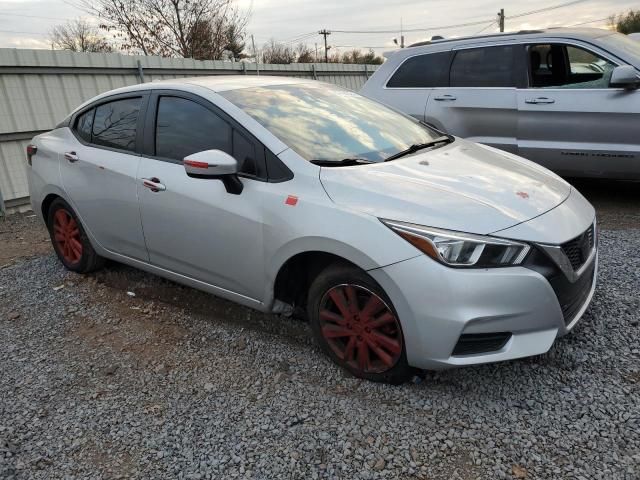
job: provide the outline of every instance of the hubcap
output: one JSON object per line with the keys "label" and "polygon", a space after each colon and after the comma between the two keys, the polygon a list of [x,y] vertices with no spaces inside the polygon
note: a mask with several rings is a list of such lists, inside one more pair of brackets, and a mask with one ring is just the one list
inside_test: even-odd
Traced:
{"label": "hubcap", "polygon": [[54,233],[54,238],[60,253],[68,264],[74,264],[79,262],[82,256],[83,249],[81,241],[79,228],[77,223],[68,211],[60,209],[55,212],[53,225]]}
{"label": "hubcap", "polygon": [[382,373],[392,368],[400,358],[402,351],[402,334],[398,320],[387,304],[376,294],[361,286],[348,284],[336,286],[327,291],[321,300],[319,316],[322,334],[330,347],[338,357],[353,369],[365,373]]}

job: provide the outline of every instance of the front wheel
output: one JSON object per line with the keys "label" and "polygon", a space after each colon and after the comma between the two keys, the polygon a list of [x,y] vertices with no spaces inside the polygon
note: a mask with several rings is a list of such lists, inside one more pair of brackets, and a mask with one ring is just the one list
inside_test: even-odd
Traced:
{"label": "front wheel", "polygon": [[84,229],[72,208],[63,199],[57,198],[51,205],[48,212],[47,224],[54,249],[58,257],[67,269],[79,273],[88,273],[103,267],[104,259],[97,254],[93,248]]}
{"label": "front wheel", "polygon": [[308,313],[312,328],[317,341],[335,362],[357,377],[373,381],[397,384],[407,381],[411,376],[412,370],[407,364],[404,340],[400,322],[391,302],[380,286],[368,274],[352,266],[332,265],[319,274],[312,284],[309,292]]}

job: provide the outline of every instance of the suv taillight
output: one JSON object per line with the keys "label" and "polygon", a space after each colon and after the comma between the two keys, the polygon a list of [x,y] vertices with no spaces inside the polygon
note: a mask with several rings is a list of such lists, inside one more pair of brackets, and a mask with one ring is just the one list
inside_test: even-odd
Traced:
{"label": "suv taillight", "polygon": [[32,165],[32,158],[37,152],[37,148],[35,145],[29,144],[27,147],[26,151],[27,155],[27,160],[29,165]]}

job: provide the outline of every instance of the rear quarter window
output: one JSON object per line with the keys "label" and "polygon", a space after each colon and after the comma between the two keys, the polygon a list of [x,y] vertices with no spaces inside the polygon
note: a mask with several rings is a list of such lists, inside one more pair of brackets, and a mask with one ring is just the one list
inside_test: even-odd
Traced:
{"label": "rear quarter window", "polygon": [[91,143],[91,138],[95,109],[91,109],[78,117],[75,130],[76,130],[78,136],[87,143]]}
{"label": "rear quarter window", "polygon": [[414,56],[406,59],[393,75],[387,84],[387,88],[431,88],[444,87],[448,86],[448,76],[450,56],[449,52],[434,53]]}

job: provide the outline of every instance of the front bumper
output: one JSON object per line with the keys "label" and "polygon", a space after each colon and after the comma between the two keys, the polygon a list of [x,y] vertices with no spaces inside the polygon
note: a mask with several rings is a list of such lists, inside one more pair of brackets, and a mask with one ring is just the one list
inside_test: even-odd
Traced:
{"label": "front bumper", "polygon": [[[424,255],[369,272],[388,294],[401,320],[409,364],[417,368],[434,369],[501,361],[541,354],[549,350],[557,337],[565,334],[574,327],[590,303],[596,284],[598,259],[596,254],[592,259],[594,274],[587,294],[571,319],[565,319],[558,297],[551,284],[542,273],[523,266],[480,270],[448,268]],[[499,349],[485,353],[462,355],[453,353],[462,335],[493,334],[499,332],[510,332],[508,339]]]}

